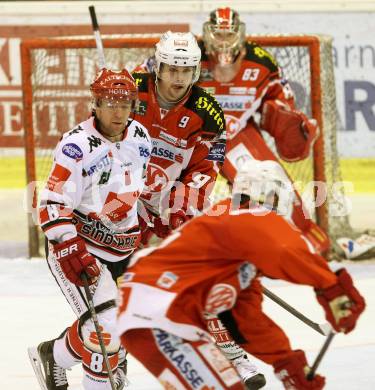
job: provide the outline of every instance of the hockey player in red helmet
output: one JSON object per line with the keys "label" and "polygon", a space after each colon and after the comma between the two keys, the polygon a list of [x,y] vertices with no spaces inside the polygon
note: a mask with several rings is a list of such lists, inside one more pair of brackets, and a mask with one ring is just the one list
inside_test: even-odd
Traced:
{"label": "hockey player in red helmet", "polygon": [[[307,118],[305,114],[296,110],[293,92],[287,81],[282,76],[280,68],[271,54],[256,44],[246,40],[245,26],[235,10],[227,7],[215,9],[211,13],[209,19],[203,26],[203,44],[201,86],[215,91],[214,96],[223,105],[227,124],[227,143],[226,158],[222,173],[229,182],[233,181],[239,162],[247,158],[274,160],[282,159],[288,162],[299,161],[309,156],[312,147],[319,133],[315,120]],[[326,234],[312,221],[299,196],[296,192],[297,200],[294,207],[293,219],[297,226],[303,230],[314,243],[318,251],[325,252],[329,246],[329,240]],[[277,155],[272,151],[261,134],[261,129],[269,133],[275,140]]]}
{"label": "hockey player in red helmet", "polygon": [[83,286],[82,274],[86,272],[91,289],[99,322],[117,389],[122,389],[126,383],[126,368],[125,351],[119,350],[120,342],[116,332],[116,304],[117,288],[116,281],[126,267],[128,257],[137,247],[140,241],[140,233],[137,210],[137,200],[144,187],[146,171],[151,149],[151,142],[146,128],[136,121],[129,118],[137,99],[137,88],[134,80],[127,70],[116,71],[102,68],[91,85],[93,115],[64,134],[55,149],[53,165],[46,187],[41,194],[39,213],[41,227],[46,237],[47,261],[51,272],[77,317],[76,321],[56,339],[40,343],[38,347],[29,349],[29,355],[35,371],[42,388],[50,390],[68,390],[66,370],[80,363],[84,371],[83,388],[87,390],[104,390],[110,387],[108,373],[88,307]]}

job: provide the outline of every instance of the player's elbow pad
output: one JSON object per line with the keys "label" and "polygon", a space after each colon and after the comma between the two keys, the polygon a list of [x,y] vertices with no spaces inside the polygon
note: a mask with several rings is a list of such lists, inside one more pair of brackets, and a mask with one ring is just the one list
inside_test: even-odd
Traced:
{"label": "player's elbow pad", "polygon": [[274,137],[279,156],[284,160],[289,162],[302,160],[307,158],[314,143],[319,134],[319,129],[314,119],[309,119],[300,111],[288,109],[290,108],[277,100],[275,101],[266,101],[263,106],[261,121],[261,128],[265,130]]}

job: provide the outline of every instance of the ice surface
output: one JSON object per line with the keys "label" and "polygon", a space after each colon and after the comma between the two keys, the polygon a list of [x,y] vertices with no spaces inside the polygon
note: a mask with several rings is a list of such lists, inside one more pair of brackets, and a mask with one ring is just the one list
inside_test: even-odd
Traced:
{"label": "ice surface", "polygon": [[[27,356],[26,347],[36,345],[41,341],[53,338],[74,321],[74,315],[53,279],[44,260],[8,259],[0,259],[0,333],[1,337],[0,390],[39,390],[38,384]],[[357,286],[366,298],[367,308],[354,332],[347,336],[336,335],[318,371],[327,377],[327,390],[375,390],[375,262],[344,263],[353,276]],[[294,348],[301,348],[307,351],[308,360],[312,362],[325,339],[265,297],[265,311],[286,330]],[[307,287],[292,285],[286,282],[265,280],[265,286],[318,323],[325,323],[323,311],[316,302],[312,290]],[[161,388],[156,381],[137,361],[129,358],[129,378],[131,383],[128,390],[156,390]],[[280,383],[274,376],[271,367],[259,362],[258,367],[266,375],[268,383],[265,389],[270,390],[282,389]],[[81,368],[77,365],[68,375],[71,390],[80,390]],[[336,269],[344,264],[333,264]]]}

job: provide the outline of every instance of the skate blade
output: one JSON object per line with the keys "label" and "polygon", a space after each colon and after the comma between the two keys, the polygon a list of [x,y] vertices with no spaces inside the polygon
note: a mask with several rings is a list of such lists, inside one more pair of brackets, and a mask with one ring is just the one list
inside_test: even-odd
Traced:
{"label": "skate blade", "polygon": [[36,347],[32,347],[28,348],[28,353],[30,361],[40,386],[42,390],[48,390],[42,368],[42,364]]}

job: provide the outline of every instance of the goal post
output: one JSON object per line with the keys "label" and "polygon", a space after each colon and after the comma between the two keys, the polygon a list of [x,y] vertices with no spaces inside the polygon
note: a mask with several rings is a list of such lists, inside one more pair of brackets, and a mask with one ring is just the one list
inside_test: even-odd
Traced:
{"label": "goal post", "polygon": [[[23,114],[25,141],[25,153],[29,206],[29,256],[33,257],[39,254],[39,238],[38,227],[36,223],[37,187],[29,183],[39,183],[40,189],[47,177],[51,166],[52,153],[62,133],[71,129],[74,125],[87,118],[90,112],[90,100],[89,86],[95,75],[98,63],[95,38],[78,37],[76,38],[51,38],[22,40],[21,47],[23,96],[24,109]],[[315,202],[320,188],[314,186],[305,192],[306,197],[313,200],[311,210],[316,222],[334,237],[351,228],[345,214],[345,201],[342,188],[338,188],[338,193],[332,193],[331,188],[341,181],[338,157],[336,147],[336,101],[332,54],[332,42],[330,38],[321,36],[249,36],[247,40],[255,42],[272,53],[279,63],[296,94],[296,104],[298,108],[317,120],[321,131],[315,144],[312,156],[304,161],[296,163],[283,163],[292,179],[302,187],[311,182],[325,183],[329,194],[324,202]],[[159,35],[146,36],[140,35],[104,38],[103,42],[107,67],[118,69],[124,67],[130,70],[154,53],[154,46],[159,39]],[[276,154],[272,139],[265,134],[267,141]],[[339,209],[341,216],[332,215]]]}

